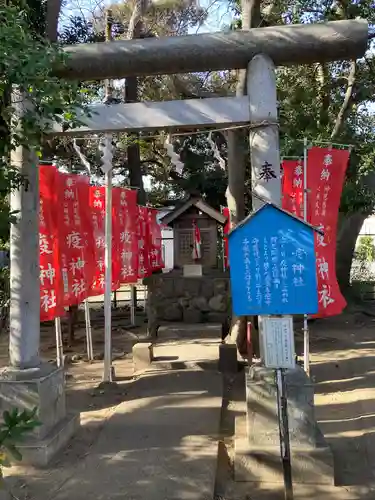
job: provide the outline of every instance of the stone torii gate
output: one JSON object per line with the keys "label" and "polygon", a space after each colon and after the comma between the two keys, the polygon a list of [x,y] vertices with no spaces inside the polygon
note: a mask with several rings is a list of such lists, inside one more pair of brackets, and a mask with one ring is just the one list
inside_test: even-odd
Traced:
{"label": "stone torii gate", "polygon": [[[356,58],[364,55],[367,47],[368,27],[366,20],[356,20],[316,24],[281,26],[240,31],[155,39],[144,39],[95,44],[84,44],[66,48],[67,60],[65,66],[52,69],[55,75],[71,79],[88,80],[159,74],[171,74],[215,70],[248,68],[248,96],[215,98],[196,100],[136,103],[93,106],[91,117],[81,116],[83,125],[75,129],[66,131],[57,123],[51,124],[51,135],[78,135],[98,133],[112,133],[162,129],[170,131],[185,129],[206,129],[236,125],[250,126],[251,157],[255,190],[275,203],[280,204],[280,166],[274,65],[306,64]],[[23,147],[13,153],[12,161],[30,181],[11,196],[11,209],[20,211],[18,221],[11,228],[11,251],[10,366],[3,372],[0,381],[0,394],[1,408],[38,406],[42,425],[22,450],[26,462],[45,465],[50,458],[71,436],[77,424],[77,418],[66,416],[63,370],[42,362],[39,354],[40,338],[40,322],[38,217],[39,197],[37,159]],[[271,165],[277,177],[266,185],[259,179],[259,170],[265,162]]]}

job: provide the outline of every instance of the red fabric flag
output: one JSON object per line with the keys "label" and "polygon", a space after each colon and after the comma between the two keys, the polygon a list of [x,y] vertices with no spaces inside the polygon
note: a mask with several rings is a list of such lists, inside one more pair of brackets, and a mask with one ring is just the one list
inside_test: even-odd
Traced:
{"label": "red fabric flag", "polygon": [[193,260],[196,260],[201,259],[202,255],[201,250],[201,236],[200,231],[197,225],[196,220],[193,220],[193,245],[192,256]]}
{"label": "red fabric flag", "polygon": [[89,177],[70,174],[57,173],[58,214],[57,218],[59,234],[60,262],[64,286],[64,305],[68,306],[78,304],[88,297],[88,293],[93,281],[95,261],[93,233],[93,229],[89,211]]}
{"label": "red fabric flag", "polygon": [[157,220],[157,216],[158,210],[150,208],[148,210],[149,225],[150,245],[150,257],[149,257],[151,269],[152,272],[158,271],[164,268],[164,265],[162,251],[162,242],[161,227]]}
{"label": "red fabric flag", "polygon": [[336,241],[338,214],[342,189],[349,158],[349,151],[345,150],[314,147],[308,151],[308,160],[307,183],[309,189],[308,200],[308,219],[310,223],[323,231],[325,235],[315,234],[315,248],[317,267],[319,310],[317,317],[330,316],[340,314],[347,304],[342,295],[336,277]]}
{"label": "red fabric flag", "polygon": [[55,167],[48,165],[40,165],[39,172],[40,208],[39,231],[40,257],[40,299],[41,303],[40,312],[40,317],[41,321],[51,320],[64,314],[63,295],[63,284],[59,260],[58,232],[57,221],[57,203],[56,180],[58,173]]}
{"label": "red fabric flag", "polygon": [[303,219],[304,178],[303,177],[303,165],[301,160],[283,160],[282,165],[283,176],[282,181],[282,208],[302,219]]}
{"label": "red fabric flag", "polygon": [[[93,230],[93,238],[95,262],[94,277],[89,292],[89,296],[102,295],[105,290],[105,187],[89,186],[89,200],[88,209],[90,213]],[[112,291],[117,290],[121,284],[119,278],[120,272],[119,263],[117,257],[117,253],[114,223],[114,214],[118,208],[112,202]]]}
{"label": "red fabric flag", "polygon": [[113,188],[112,194],[113,212],[113,230],[115,255],[113,253],[113,280],[122,283],[136,283],[138,278],[138,249],[137,226],[138,215],[137,200],[137,191],[121,188]]}
{"label": "red fabric flag", "polygon": [[230,230],[230,212],[228,207],[223,207],[222,209],[222,213],[227,219],[223,229],[224,241],[224,270],[229,269],[229,253],[228,238],[227,236]]}
{"label": "red fabric flag", "polygon": [[138,209],[138,226],[137,230],[138,246],[138,278],[142,279],[151,275],[152,273],[150,261],[150,241],[149,226],[148,209],[147,207],[139,206]]}

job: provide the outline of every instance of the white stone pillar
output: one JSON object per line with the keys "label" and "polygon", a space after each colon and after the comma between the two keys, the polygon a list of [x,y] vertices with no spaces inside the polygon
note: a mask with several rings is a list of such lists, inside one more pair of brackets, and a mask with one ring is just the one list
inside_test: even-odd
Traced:
{"label": "white stone pillar", "polygon": [[[275,204],[281,205],[281,186],[279,141],[277,108],[276,85],[275,67],[270,57],[258,53],[250,62],[248,66],[247,91],[249,97],[250,115],[250,122],[251,128],[249,137],[251,161],[252,183],[252,191]],[[253,195],[253,209],[259,208],[263,203]]]}
{"label": "white stone pillar", "polygon": [[[12,165],[16,167],[24,179],[22,186],[11,194],[10,201],[12,211],[16,211],[17,222],[11,224],[10,243],[10,336],[9,342],[10,362],[11,367],[22,369],[39,367],[40,363],[39,353],[40,335],[40,295],[39,272],[39,199],[38,166],[36,154],[24,147],[18,147],[11,155]],[[13,97],[15,111],[20,117],[26,108],[25,96],[15,91]]]}
{"label": "white stone pillar", "polygon": [[[251,163],[252,187],[253,194],[252,199],[253,211],[261,207],[263,203],[254,193],[276,204],[281,206],[281,186],[279,140],[275,65],[269,57],[263,54],[258,54],[249,62],[247,77],[247,92],[249,97],[250,115],[250,130],[249,139]],[[263,318],[259,317],[259,344],[261,358],[263,359],[262,323]]]}

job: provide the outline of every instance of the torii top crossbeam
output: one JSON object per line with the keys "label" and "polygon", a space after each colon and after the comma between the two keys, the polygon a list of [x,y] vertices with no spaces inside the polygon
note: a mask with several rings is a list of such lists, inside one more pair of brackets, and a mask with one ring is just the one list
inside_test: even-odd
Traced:
{"label": "torii top crossbeam", "polygon": [[220,32],[176,37],[168,37],[85,44],[66,47],[65,52],[68,56],[65,67],[57,68],[54,73],[61,77],[82,80],[89,80],[160,74],[170,74],[244,68],[255,55],[261,53],[269,56],[275,65],[285,65],[308,64],[316,62],[326,62],[360,57],[365,53],[368,39],[368,24],[366,20],[356,19],[315,24],[308,24],[277,26],[253,29],[249,31],[234,31],[227,33]]}

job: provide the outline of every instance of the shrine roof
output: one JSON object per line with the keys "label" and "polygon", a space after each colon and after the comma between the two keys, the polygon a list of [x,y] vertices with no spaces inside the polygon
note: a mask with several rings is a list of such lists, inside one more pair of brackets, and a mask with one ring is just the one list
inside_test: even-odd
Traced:
{"label": "shrine roof", "polygon": [[320,234],[324,235],[324,231],[317,227],[303,220],[272,202],[261,196],[255,193],[252,193],[252,196],[254,196],[264,203],[263,205],[256,210],[252,212],[243,220],[235,227],[229,231],[228,236],[235,232],[237,230],[244,226],[250,219],[254,218],[265,208],[270,206],[274,208],[280,212],[285,214],[299,223],[303,225]]}
{"label": "shrine roof", "polygon": [[205,202],[202,198],[198,197],[191,197],[180,205],[175,208],[169,213],[163,216],[160,220],[161,223],[168,225],[170,224],[192,207],[195,206],[199,210],[204,213],[208,216],[213,219],[218,223],[224,225],[228,219],[218,211]]}

